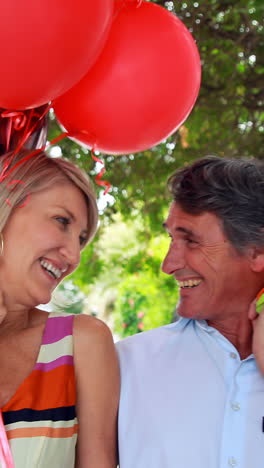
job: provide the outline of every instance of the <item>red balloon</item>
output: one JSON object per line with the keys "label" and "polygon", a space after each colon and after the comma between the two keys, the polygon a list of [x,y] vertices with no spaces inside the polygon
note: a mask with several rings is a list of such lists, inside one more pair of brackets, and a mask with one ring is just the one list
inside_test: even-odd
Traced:
{"label": "red balloon", "polygon": [[142,151],[155,145],[174,132],[185,120],[193,107],[199,91],[201,71],[199,54],[195,42],[186,27],[176,16],[154,3],[116,0],[113,23],[105,47],[94,66],[78,84],[54,102],[54,110],[59,121],[68,132],[78,140],[88,146],[110,154],[121,154]]}
{"label": "red balloon", "polygon": [[0,59],[1,63],[0,84],[0,107],[19,110],[37,107],[46,103],[64,93],[80,80],[93,64],[104,45],[111,24],[113,9],[113,0],[2,0],[0,4]]}

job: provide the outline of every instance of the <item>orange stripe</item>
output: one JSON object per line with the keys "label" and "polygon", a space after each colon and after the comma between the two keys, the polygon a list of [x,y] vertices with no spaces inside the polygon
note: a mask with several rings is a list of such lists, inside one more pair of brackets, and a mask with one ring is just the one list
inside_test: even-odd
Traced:
{"label": "orange stripe", "polygon": [[10,439],[23,438],[38,437],[61,438],[68,438],[72,436],[78,432],[78,424],[76,424],[72,427],[66,428],[40,427],[38,428],[24,428],[14,429],[7,431],[7,438]]}
{"label": "orange stripe", "polygon": [[71,406],[76,404],[76,395],[74,369],[72,365],[63,365],[59,367],[46,372],[39,370],[34,370],[30,375],[20,386],[15,394],[7,404],[1,409],[4,411],[12,411],[27,408],[38,410],[67,406]]}

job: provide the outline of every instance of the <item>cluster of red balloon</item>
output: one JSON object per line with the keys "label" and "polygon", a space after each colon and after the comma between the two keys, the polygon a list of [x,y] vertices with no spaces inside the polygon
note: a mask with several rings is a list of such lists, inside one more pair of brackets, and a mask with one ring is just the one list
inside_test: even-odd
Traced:
{"label": "cluster of red balloon", "polygon": [[[31,115],[27,110],[33,108],[38,109],[65,92],[78,82],[95,62],[103,47],[110,28],[113,11],[113,0],[39,0],[9,0],[0,3],[0,56],[1,62],[0,85],[0,134],[2,149],[12,150],[12,145],[8,147],[7,142],[12,137],[13,141],[19,141],[19,135],[23,140],[26,135],[22,129],[29,131],[28,127],[32,128]],[[47,125],[45,115],[39,123],[39,127]],[[32,138],[30,147],[35,148],[36,139]],[[13,111],[19,111],[15,117]],[[7,132],[12,128],[12,135]]]}
{"label": "cluster of red balloon", "polygon": [[199,54],[195,42],[186,27],[176,16],[165,9],[151,2],[131,0],[116,0],[112,25],[104,48],[95,64],[80,82],[62,96],[55,100],[53,105],[57,118],[64,128],[76,139],[89,147],[93,147],[104,153],[119,154],[142,151],[155,145],[174,132],[185,120],[193,107],[199,91],[201,71]]}
{"label": "cluster of red balloon", "polygon": [[141,151],[151,147],[170,135],[181,125],[191,111],[199,91],[201,71],[199,55],[195,42],[184,24],[174,15],[165,9],[153,3],[140,0],[66,0],[48,0],[37,2],[33,0],[8,0],[0,5],[0,54],[2,66],[0,77],[0,107],[17,110],[33,108],[52,102],[57,119],[71,136],[87,146],[108,154],[121,154]]}
{"label": "cluster of red balloon", "polygon": [[108,33],[111,22],[113,9],[113,0],[62,0],[43,0],[39,1],[31,0],[9,0],[1,2],[0,11],[0,54],[1,62],[0,85],[0,107],[19,110],[37,107],[54,99],[65,92],[80,80],[95,61],[102,49]]}

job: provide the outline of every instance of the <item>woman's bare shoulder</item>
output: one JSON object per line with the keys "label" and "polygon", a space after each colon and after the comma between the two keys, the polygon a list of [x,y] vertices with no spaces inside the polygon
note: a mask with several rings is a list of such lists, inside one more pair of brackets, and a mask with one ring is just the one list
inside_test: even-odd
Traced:
{"label": "woman's bare shoulder", "polygon": [[74,316],[74,337],[79,341],[84,341],[86,344],[86,346],[98,344],[99,345],[105,344],[112,345],[113,341],[112,334],[108,326],[101,320],[95,317],[83,314]]}

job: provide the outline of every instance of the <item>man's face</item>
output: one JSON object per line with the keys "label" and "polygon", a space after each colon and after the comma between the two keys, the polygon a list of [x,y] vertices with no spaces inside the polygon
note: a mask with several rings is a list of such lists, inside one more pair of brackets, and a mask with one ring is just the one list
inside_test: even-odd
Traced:
{"label": "man's face", "polygon": [[219,318],[222,320],[230,314],[240,314],[243,309],[248,306],[250,292],[253,284],[254,274],[251,270],[249,256],[238,254],[225,235],[222,228],[220,220],[213,214],[206,212],[200,215],[192,215],[184,212],[178,204],[174,202],[171,206],[165,226],[171,239],[171,243],[167,254],[163,262],[162,270],[166,273],[174,276],[178,283],[180,290],[180,299],[177,309],[178,314],[185,317],[210,320]]}

